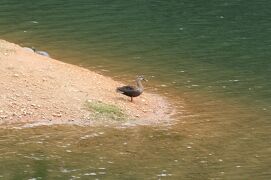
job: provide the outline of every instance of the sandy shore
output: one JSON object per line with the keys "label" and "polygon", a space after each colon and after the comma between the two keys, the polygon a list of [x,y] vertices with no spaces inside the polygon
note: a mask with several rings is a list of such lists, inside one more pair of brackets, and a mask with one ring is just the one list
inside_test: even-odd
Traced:
{"label": "sandy shore", "polygon": [[[170,114],[172,111],[169,104],[164,97],[155,94],[151,94],[145,91],[140,97],[134,99],[133,103],[129,102],[129,98],[115,92],[115,88],[124,84],[83,68],[61,62],[35,53],[27,50],[15,44],[0,39],[0,125],[7,125],[16,123],[33,124],[62,124],[70,123],[80,125],[90,125],[99,124],[107,122],[114,123],[137,124],[158,124],[170,121]],[[97,101],[107,104],[110,104],[120,108],[127,116],[128,121],[115,122],[115,120],[109,118],[101,120],[97,120],[95,113],[86,108],[86,102],[92,102]]]}

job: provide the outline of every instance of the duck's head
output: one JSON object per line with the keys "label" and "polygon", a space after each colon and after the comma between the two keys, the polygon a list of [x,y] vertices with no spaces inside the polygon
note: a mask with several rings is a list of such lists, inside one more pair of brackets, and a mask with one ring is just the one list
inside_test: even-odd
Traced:
{"label": "duck's head", "polygon": [[146,79],[145,79],[143,75],[139,75],[141,76],[137,76],[137,80],[143,81],[141,80],[146,81],[148,80]]}

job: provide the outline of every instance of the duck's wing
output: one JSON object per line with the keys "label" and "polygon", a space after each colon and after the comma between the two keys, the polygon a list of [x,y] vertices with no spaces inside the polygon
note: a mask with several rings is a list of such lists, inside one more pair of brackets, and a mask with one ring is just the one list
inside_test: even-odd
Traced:
{"label": "duck's wing", "polygon": [[133,86],[121,86],[123,87],[119,87],[117,88],[117,92],[123,93],[135,91],[137,89]]}

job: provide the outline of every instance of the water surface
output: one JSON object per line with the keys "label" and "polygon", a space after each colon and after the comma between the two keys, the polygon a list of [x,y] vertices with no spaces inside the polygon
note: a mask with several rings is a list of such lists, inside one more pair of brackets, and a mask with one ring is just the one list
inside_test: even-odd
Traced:
{"label": "water surface", "polygon": [[126,129],[103,127],[99,128],[59,127],[44,127],[19,130],[0,130],[1,144],[0,151],[1,155],[0,176],[6,179],[55,179],[59,177],[66,179],[88,179],[93,176],[99,179],[245,179],[270,179],[271,150],[270,137],[271,80],[270,49],[271,44],[270,31],[271,4],[268,0],[254,1],[235,0],[207,1],[200,0],[193,2],[187,0],[181,1],[121,1],[113,2],[105,0],[99,1],[73,0],[43,1],[39,0],[23,2],[16,0],[1,0],[0,5],[0,38],[17,43],[23,46],[31,46],[47,51],[56,59],[88,68],[131,84],[137,74],[143,74],[150,80],[145,89],[167,96],[177,109],[177,113],[174,117],[176,124],[166,127],[135,127]]}

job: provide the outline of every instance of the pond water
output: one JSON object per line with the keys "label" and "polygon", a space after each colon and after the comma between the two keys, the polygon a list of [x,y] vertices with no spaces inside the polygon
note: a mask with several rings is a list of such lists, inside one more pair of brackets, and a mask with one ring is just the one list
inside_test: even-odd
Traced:
{"label": "pond water", "polygon": [[233,0],[209,1],[160,1],[156,0],[120,1],[113,2],[106,0],[96,1],[76,0],[57,0],[37,1],[1,0],[0,5],[0,38],[25,46],[32,47],[47,51],[55,59],[78,65],[128,83],[132,82],[136,75],[144,74],[149,81],[145,86],[147,91],[158,93],[167,97],[174,105],[177,111],[172,125],[157,127],[93,127],[59,126],[18,129],[0,129],[0,179],[136,179],[270,179],[271,149],[271,110],[271,76],[270,49],[271,45],[270,30],[271,4],[268,0],[256,1]]}

